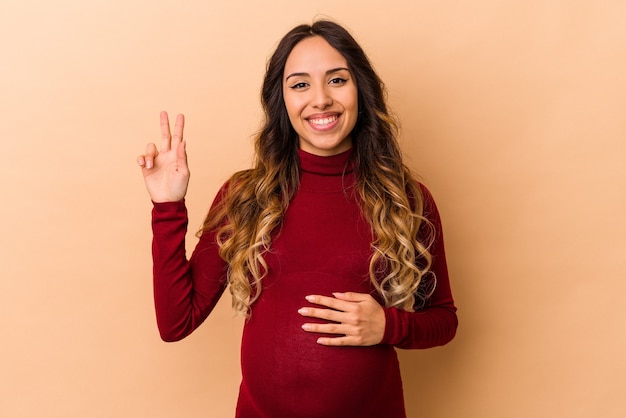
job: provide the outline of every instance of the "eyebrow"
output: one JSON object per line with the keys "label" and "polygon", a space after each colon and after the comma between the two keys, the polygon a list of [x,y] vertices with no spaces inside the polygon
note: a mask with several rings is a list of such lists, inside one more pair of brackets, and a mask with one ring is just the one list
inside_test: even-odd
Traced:
{"label": "eyebrow", "polygon": [[[329,75],[336,72],[342,71],[346,71],[350,72],[349,68],[343,67],[339,67],[337,68],[331,69],[325,72],[325,75]],[[290,77],[304,76],[310,76],[310,74],[305,72],[298,72],[288,75],[285,79],[286,82]]]}

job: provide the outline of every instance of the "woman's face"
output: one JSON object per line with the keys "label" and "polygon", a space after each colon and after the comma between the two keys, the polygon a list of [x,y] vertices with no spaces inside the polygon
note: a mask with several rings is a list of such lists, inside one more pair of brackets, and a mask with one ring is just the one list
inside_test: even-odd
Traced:
{"label": "woman's face", "polygon": [[322,37],[316,36],[304,39],[293,48],[286,62],[283,77],[283,93],[285,105],[292,125],[299,137],[300,147],[305,151],[315,155],[326,156],[334,155],[347,150],[352,146],[351,133],[356,123],[358,115],[358,95],[356,83],[345,58]]}

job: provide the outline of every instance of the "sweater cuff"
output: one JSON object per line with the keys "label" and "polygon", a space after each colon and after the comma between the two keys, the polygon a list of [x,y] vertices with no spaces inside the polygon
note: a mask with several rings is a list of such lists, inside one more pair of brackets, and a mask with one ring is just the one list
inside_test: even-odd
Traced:
{"label": "sweater cuff", "polygon": [[381,343],[385,344],[396,345],[400,344],[406,337],[406,327],[404,324],[404,319],[402,313],[399,309],[391,307],[392,308],[384,308],[385,318],[386,322],[385,327],[385,331]]}
{"label": "sweater cuff", "polygon": [[185,206],[185,200],[184,198],[182,199],[177,201],[167,202],[158,202],[152,201],[153,206],[155,210],[160,211],[166,211],[174,209],[178,209]]}

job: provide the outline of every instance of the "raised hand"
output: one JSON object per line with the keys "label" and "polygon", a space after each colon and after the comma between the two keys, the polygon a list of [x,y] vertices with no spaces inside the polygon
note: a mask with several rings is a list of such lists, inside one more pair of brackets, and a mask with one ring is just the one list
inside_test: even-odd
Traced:
{"label": "raised hand", "polygon": [[386,322],[383,308],[371,295],[367,294],[347,292],[349,293],[334,293],[335,298],[316,295],[310,295],[305,298],[310,302],[327,308],[321,308],[303,307],[297,311],[303,316],[327,320],[331,322],[322,324],[316,323],[305,323],[301,327],[308,332],[331,334],[331,337],[321,337],[316,341],[320,344],[330,346],[368,346],[375,345],[381,342],[384,335]]}
{"label": "raised hand", "polygon": [[137,162],[142,169],[145,183],[152,201],[157,202],[168,202],[179,201],[185,197],[188,185],[190,174],[187,163],[186,148],[186,143],[183,139],[184,121],[184,115],[180,114],[177,116],[172,136],[167,112],[163,111],[160,115],[160,119],[162,142],[161,148],[159,151],[154,143],[148,143],[145,154],[138,157]]}

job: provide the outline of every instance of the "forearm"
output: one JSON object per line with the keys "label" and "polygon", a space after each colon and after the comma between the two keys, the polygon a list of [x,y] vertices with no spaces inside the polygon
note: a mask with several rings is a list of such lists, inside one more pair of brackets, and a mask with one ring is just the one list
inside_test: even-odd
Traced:
{"label": "forearm", "polygon": [[456,308],[452,307],[433,307],[415,312],[409,312],[395,308],[386,308],[385,313],[386,325],[385,332],[382,343],[389,344],[405,349],[424,349],[444,345],[451,341],[455,336],[458,323],[456,312]]}
{"label": "forearm", "polygon": [[[215,250],[211,253],[209,240],[205,239],[198,243],[191,260],[187,260],[185,246],[185,237],[187,230],[187,212],[183,201],[154,204],[152,223],[154,236],[152,246],[153,260],[154,299],[158,327],[162,339],[166,341],[177,341],[189,335],[204,321],[219,299],[225,287],[223,276],[224,267]],[[195,254],[203,253],[202,258]]]}

